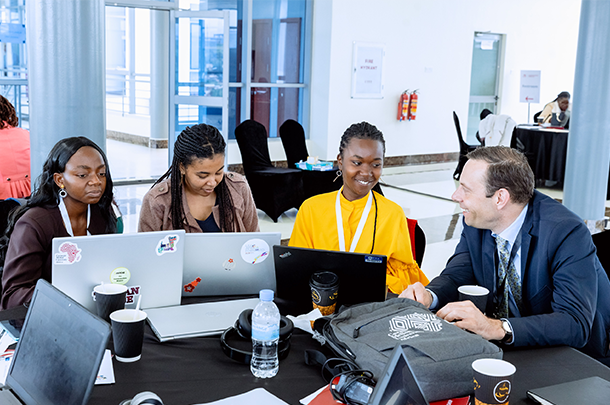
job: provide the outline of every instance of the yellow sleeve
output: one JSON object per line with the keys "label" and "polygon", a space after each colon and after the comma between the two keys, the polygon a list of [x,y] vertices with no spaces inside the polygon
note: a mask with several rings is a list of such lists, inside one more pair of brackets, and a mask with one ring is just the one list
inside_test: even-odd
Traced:
{"label": "yellow sleeve", "polygon": [[411,242],[406,219],[401,208],[400,211],[395,213],[393,218],[389,218],[387,231],[382,233],[380,242],[389,246],[387,253],[388,260],[387,265],[387,283],[391,292],[399,294],[410,285],[419,282],[426,285],[430,282],[415,261],[412,254]]}
{"label": "yellow sleeve", "polygon": [[312,223],[313,219],[309,205],[306,200],[302,205],[298,211],[293,229],[289,241],[289,246],[307,248],[313,248],[312,227]]}

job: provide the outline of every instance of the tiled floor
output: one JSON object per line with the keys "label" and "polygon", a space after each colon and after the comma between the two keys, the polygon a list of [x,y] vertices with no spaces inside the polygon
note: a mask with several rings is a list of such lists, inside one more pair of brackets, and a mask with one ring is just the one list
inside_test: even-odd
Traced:
{"label": "tiled floor", "polygon": [[[385,168],[382,181],[386,186],[382,186],[385,196],[399,204],[409,218],[417,219],[426,236],[427,242],[422,269],[430,279],[439,274],[454,250],[461,232],[461,215],[458,205],[450,200],[457,185],[452,176],[456,163],[451,163],[435,164]],[[114,180],[134,178],[134,176],[147,177],[157,177],[167,170],[167,150],[152,150],[145,147],[125,144],[108,140],[108,153]],[[117,186],[115,197],[124,216],[125,233],[136,232],[142,198],[152,184]],[[276,224],[262,211],[258,211],[260,228],[264,232],[281,232],[283,240],[290,237],[297,210],[292,209],[281,215]],[[563,194],[560,190],[539,189],[555,198],[562,198]]]}

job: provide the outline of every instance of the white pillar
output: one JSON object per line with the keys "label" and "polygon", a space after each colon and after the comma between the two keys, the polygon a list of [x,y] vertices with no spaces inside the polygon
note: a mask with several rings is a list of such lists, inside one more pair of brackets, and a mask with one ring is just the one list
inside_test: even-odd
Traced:
{"label": "white pillar", "polygon": [[151,124],[150,139],[149,145],[154,148],[163,147],[167,147],[168,136],[169,132],[169,114],[173,112],[173,106],[170,106],[169,91],[169,12],[160,10],[150,10],[151,42],[151,76],[150,83],[151,87],[150,104],[150,120]]}
{"label": "white pillar", "polygon": [[604,214],[610,162],[610,117],[607,99],[610,92],[610,28],[610,0],[582,0],[574,85],[573,106],[570,122],[564,190],[564,204],[587,222],[593,234],[602,227]]}
{"label": "white pillar", "polygon": [[49,152],[58,140],[73,136],[86,136],[105,150],[106,131],[105,126],[105,11],[104,0],[26,0],[26,34],[28,65],[31,151],[31,171],[33,180],[41,173],[43,164]]}

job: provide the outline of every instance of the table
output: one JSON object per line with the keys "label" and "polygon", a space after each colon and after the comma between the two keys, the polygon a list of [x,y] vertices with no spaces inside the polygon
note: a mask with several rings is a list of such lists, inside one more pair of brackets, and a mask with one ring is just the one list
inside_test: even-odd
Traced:
{"label": "table", "polygon": [[[319,368],[304,365],[304,349],[320,349],[320,345],[304,332],[298,331],[293,335],[291,352],[287,358],[280,363],[280,371],[276,377],[268,380],[259,380],[253,377],[247,365],[240,364],[226,357],[221,350],[218,337],[195,338],[159,343],[147,326],[142,358],[139,362],[126,364],[113,361],[116,383],[108,386],[95,386],[89,403],[93,405],[100,404],[118,404],[124,399],[131,398],[141,391],[153,391],[168,405],[190,404],[213,401],[246,392],[258,387],[262,387],[288,403],[297,405],[300,399],[310,394],[324,385]],[[506,351],[504,358],[516,366],[511,404],[535,404],[525,396],[526,390],[597,375],[610,381],[610,368],[572,348],[566,347]]]}
{"label": "table", "polygon": [[564,181],[567,151],[568,130],[544,128],[536,126],[530,126],[520,125],[515,128],[512,141],[511,146],[524,152],[534,173],[537,187],[544,186],[547,181],[554,182],[556,186],[562,187]]}

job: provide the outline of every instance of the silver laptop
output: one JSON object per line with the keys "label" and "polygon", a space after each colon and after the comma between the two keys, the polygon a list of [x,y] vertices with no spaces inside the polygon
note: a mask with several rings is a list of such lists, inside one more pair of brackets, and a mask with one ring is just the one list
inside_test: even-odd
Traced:
{"label": "silver laptop", "polygon": [[6,381],[6,386],[0,390],[0,405],[35,405],[50,404],[87,405],[110,335],[110,328],[108,324],[79,305],[44,280],[38,280]]}
{"label": "silver laptop", "polygon": [[272,246],[280,244],[281,233],[188,233],[185,239],[185,251],[182,296],[207,296],[257,294],[263,289],[275,289],[275,269],[272,254]]}
{"label": "silver laptop", "polygon": [[135,308],[137,300],[141,296],[141,309],[178,305],[181,303],[182,274],[185,244],[185,230],[143,233],[102,235],[59,238],[53,239],[52,252],[52,284],[86,308],[95,313],[95,303],[92,296],[93,287],[103,282],[122,284],[128,286],[126,308]]}
{"label": "silver laptop", "polygon": [[255,308],[259,301],[258,297],[251,299],[244,299],[177,306],[173,307],[151,309],[147,310],[147,318],[152,330],[161,342],[176,339],[192,337],[220,335],[225,330],[233,325],[243,310]]}

